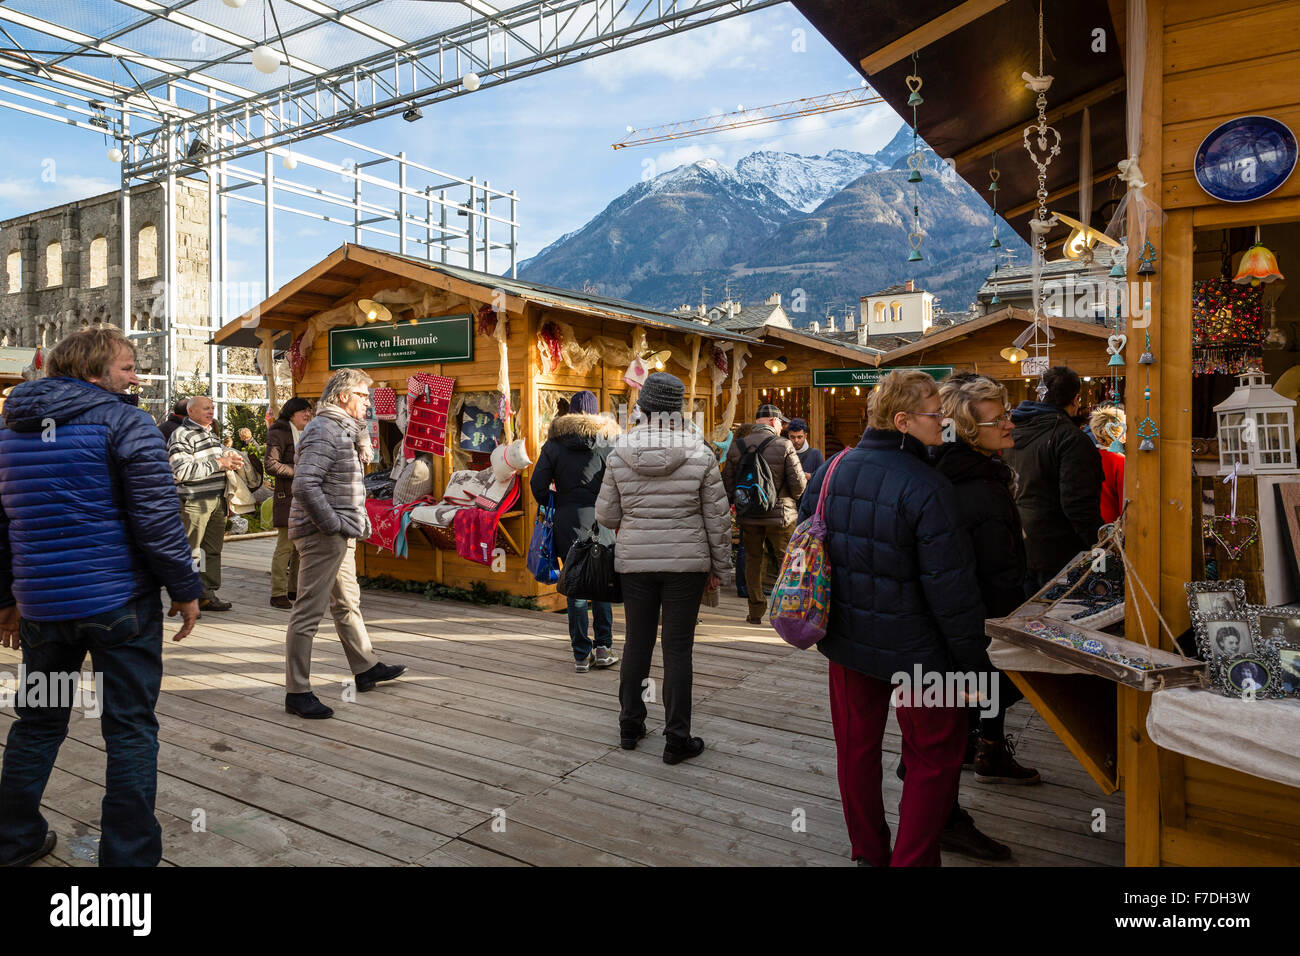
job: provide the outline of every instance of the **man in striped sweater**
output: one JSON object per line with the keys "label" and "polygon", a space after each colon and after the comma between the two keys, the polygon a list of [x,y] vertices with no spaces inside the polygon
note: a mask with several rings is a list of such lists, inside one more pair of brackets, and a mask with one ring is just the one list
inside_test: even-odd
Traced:
{"label": "man in striped sweater", "polygon": [[168,443],[168,454],[180,499],[181,518],[203,587],[199,611],[227,611],[232,605],[220,599],[217,593],[221,580],[221,559],[226,523],[226,472],[239,468],[243,462],[239,454],[223,446],[211,427],[214,416],[214,404],[209,397],[196,396],[187,403],[187,417],[173,433]]}

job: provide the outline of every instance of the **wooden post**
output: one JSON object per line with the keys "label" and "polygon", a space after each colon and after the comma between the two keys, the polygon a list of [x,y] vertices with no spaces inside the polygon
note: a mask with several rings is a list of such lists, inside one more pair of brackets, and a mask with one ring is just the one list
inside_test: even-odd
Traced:
{"label": "wooden post", "polygon": [[[1159,276],[1148,284],[1137,272],[1137,259],[1141,249],[1138,217],[1131,214],[1128,226],[1128,334],[1125,405],[1130,418],[1125,495],[1132,500],[1124,546],[1133,568],[1155,599],[1163,603],[1161,537],[1165,508],[1162,499],[1162,465],[1180,452],[1177,444],[1157,436],[1155,451],[1139,451],[1138,425],[1148,412],[1144,393],[1149,372],[1152,395],[1151,416],[1163,426],[1162,408],[1174,408],[1181,396],[1184,408],[1190,409],[1190,375],[1179,385],[1175,375],[1165,376],[1167,346],[1175,368],[1183,368],[1177,356],[1185,349],[1190,363],[1190,313],[1180,321],[1163,313]],[[1118,688],[1118,753],[1125,798],[1126,863],[1131,866],[1159,865],[1160,854],[1159,769],[1156,748],[1147,735],[1145,723],[1151,697],[1145,693],[1122,687]],[[1140,163],[1150,197],[1161,197],[1163,85],[1164,0],[1128,0],[1147,4],[1147,28]],[[1138,634],[1144,625],[1149,635],[1161,634],[1153,607],[1136,597],[1136,588],[1130,586],[1126,612],[1126,633]],[[1148,331],[1156,364],[1147,367],[1138,363]],[[1163,246],[1160,222],[1150,222],[1147,236],[1158,251]],[[1134,327],[1148,302],[1150,323],[1145,330]],[[1175,536],[1184,523],[1181,519],[1171,522]],[[1175,392],[1163,394],[1166,381]]]}
{"label": "wooden post", "polygon": [[689,386],[689,395],[686,408],[688,416],[693,416],[697,374],[698,362],[702,339],[701,335],[692,335],[692,344],[691,357],[692,365]]}
{"label": "wooden post", "polygon": [[809,424],[808,441],[812,447],[820,450],[825,454],[825,407],[824,398],[825,394],[820,386],[810,385],[809,413],[810,417]]}

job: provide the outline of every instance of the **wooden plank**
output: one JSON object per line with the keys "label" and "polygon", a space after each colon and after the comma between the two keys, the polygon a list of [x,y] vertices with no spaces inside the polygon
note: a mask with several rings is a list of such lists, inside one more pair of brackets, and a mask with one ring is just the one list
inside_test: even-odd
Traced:
{"label": "wooden plank", "polygon": [[[1168,77],[1161,88],[1153,89],[1153,105],[1159,103],[1163,91],[1163,123],[1186,123],[1198,118],[1241,114],[1241,90],[1250,90],[1250,113],[1266,113],[1295,104],[1294,79],[1300,66],[1300,51],[1256,58],[1243,62],[1210,67]],[[1147,65],[1147,76],[1159,79],[1161,72],[1150,58]],[[1160,32],[1156,24],[1149,20],[1149,36]],[[1159,164],[1143,165],[1143,172],[1151,175],[1149,169],[1160,168]],[[1151,54],[1158,58],[1162,51],[1155,49]],[[1148,140],[1144,134],[1144,147]]]}
{"label": "wooden plank", "polygon": [[880,71],[960,29],[1003,5],[1008,0],[966,0],[955,7],[863,58],[860,63],[865,74],[870,75]]}
{"label": "wooden plank", "polygon": [[1113,690],[1120,685],[1110,685],[1102,679],[1083,675],[1064,675],[1024,672],[1007,672],[1016,685],[1101,789],[1103,793],[1110,794],[1118,788],[1113,728],[1105,718],[1114,709],[1097,700],[1098,683]]}
{"label": "wooden plank", "polygon": [[[1164,68],[1166,76],[1243,61],[1248,65],[1261,58],[1300,50],[1300,20],[1294,2],[1284,0],[1276,3],[1257,5],[1245,11],[1235,10],[1173,27],[1166,24],[1164,48]],[[1252,37],[1252,43],[1240,45],[1225,43],[1224,38],[1227,33]]]}

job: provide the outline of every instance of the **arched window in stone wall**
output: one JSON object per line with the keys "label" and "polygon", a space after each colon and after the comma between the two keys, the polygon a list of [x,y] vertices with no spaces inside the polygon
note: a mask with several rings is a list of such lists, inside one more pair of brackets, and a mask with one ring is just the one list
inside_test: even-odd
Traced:
{"label": "arched window in stone wall", "polygon": [[62,256],[61,243],[56,241],[48,244],[46,248],[46,287],[57,287],[62,285]]}
{"label": "arched window in stone wall", "polygon": [[885,321],[886,307],[885,302],[877,302],[874,306],[874,320],[879,323]]}
{"label": "arched window in stone wall", "polygon": [[153,278],[158,275],[158,240],[156,227],[152,224],[146,224],[139,230],[137,238],[137,279]]}
{"label": "arched window in stone wall", "polygon": [[896,300],[890,303],[891,317],[893,321],[898,322],[902,320],[902,315],[903,307],[900,301]]}
{"label": "arched window in stone wall", "polygon": [[6,260],[6,284],[5,291],[9,293],[17,292],[21,290],[22,257],[20,251],[15,250],[8,253]]}
{"label": "arched window in stone wall", "polygon": [[97,288],[106,286],[108,282],[108,243],[105,236],[95,236],[91,241],[89,251],[89,288]]}

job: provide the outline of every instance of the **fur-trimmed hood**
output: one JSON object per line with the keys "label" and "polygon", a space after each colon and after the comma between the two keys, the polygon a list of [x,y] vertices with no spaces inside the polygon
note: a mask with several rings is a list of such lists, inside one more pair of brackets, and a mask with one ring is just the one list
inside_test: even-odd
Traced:
{"label": "fur-trimmed hood", "polygon": [[616,421],[604,416],[579,413],[569,413],[553,419],[549,427],[547,440],[555,440],[568,447],[593,447],[599,439],[611,444],[619,435],[620,430]]}

